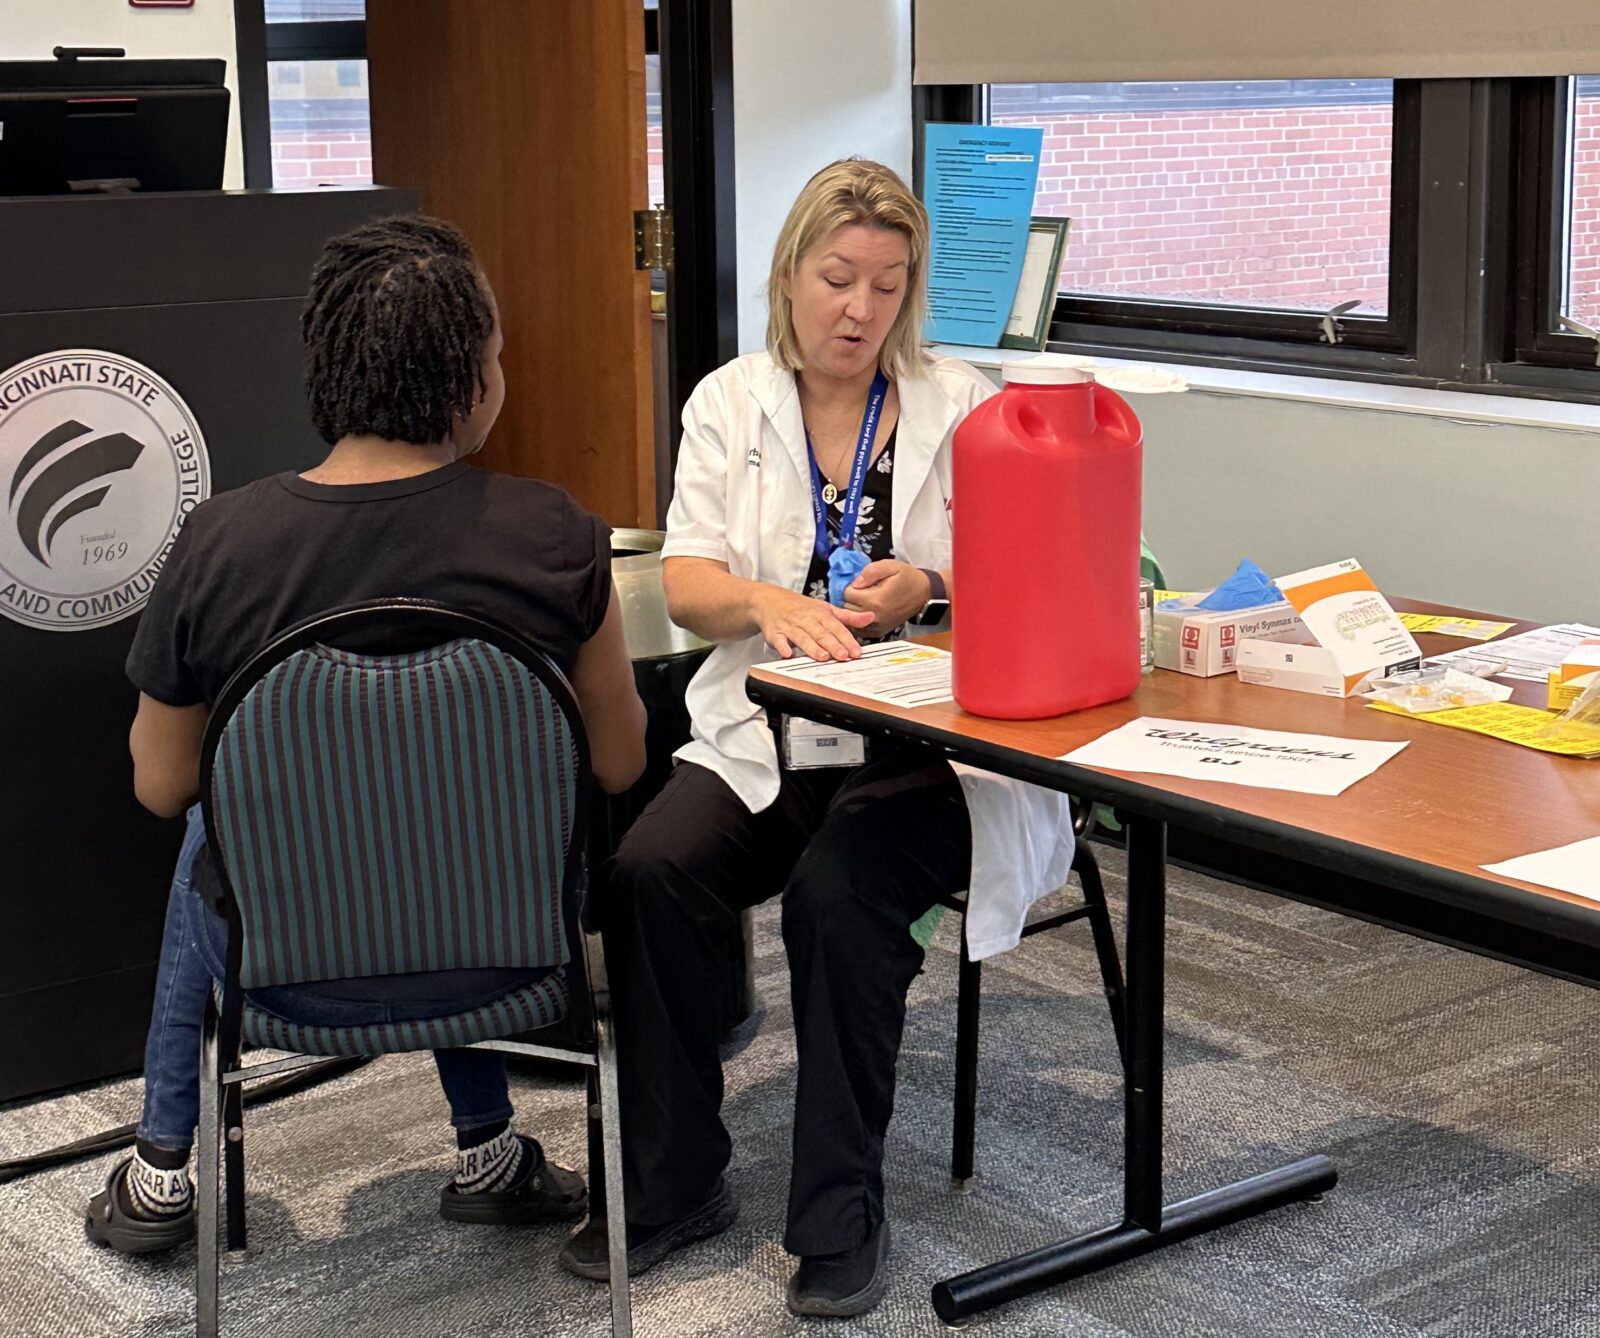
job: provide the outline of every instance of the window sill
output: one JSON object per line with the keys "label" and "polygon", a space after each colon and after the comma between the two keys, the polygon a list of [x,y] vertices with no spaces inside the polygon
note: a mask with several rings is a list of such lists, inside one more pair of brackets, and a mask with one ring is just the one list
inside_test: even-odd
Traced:
{"label": "window sill", "polygon": [[[1457,421],[1600,433],[1600,405],[1519,396],[1505,393],[1490,394],[1403,386],[1388,383],[1339,379],[1310,375],[1238,370],[1172,362],[1164,358],[1160,363],[1184,374],[1192,393],[1301,401],[1343,407],[1448,418]],[[1028,351],[934,344],[934,352],[959,358],[981,369],[997,372],[1005,363],[1034,356]],[[1095,356],[1096,362],[1109,367],[1152,365],[1142,360]]]}

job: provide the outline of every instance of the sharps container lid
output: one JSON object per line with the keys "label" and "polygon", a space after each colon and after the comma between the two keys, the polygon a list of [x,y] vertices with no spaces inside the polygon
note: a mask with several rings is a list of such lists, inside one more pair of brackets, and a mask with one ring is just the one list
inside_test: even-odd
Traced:
{"label": "sharps container lid", "polygon": [[1003,381],[1007,384],[1052,385],[1083,383],[1095,380],[1094,360],[1064,354],[1042,353],[1026,358],[1004,362],[1001,368]]}

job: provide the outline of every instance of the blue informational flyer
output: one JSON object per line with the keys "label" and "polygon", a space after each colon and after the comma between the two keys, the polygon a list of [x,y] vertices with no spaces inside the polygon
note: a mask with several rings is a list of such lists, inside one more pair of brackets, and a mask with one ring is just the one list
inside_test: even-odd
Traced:
{"label": "blue informational flyer", "polygon": [[924,199],[931,225],[926,336],[929,341],[988,347],[997,346],[1006,326],[1022,271],[1035,195],[1043,133],[1041,128],[946,124],[927,124],[924,163]]}

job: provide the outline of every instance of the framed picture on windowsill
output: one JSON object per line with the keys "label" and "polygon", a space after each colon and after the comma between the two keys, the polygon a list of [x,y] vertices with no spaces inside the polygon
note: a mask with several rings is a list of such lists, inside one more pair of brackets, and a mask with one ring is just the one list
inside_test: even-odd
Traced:
{"label": "framed picture on windowsill", "polygon": [[1044,348],[1053,311],[1070,223],[1070,218],[1034,216],[1031,220],[1021,275],[1007,325],[999,343],[1002,348],[1038,351]]}

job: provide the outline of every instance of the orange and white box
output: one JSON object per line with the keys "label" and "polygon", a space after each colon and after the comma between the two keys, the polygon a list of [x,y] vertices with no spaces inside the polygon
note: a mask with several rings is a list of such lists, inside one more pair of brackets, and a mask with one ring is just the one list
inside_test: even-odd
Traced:
{"label": "orange and white box", "polygon": [[1205,677],[1234,672],[1238,647],[1245,639],[1303,635],[1305,629],[1295,609],[1287,601],[1232,611],[1154,610],[1152,621],[1154,661],[1157,667]]}
{"label": "orange and white box", "polygon": [[1345,698],[1360,690],[1368,679],[1418,667],[1422,654],[1411,634],[1356,560],[1350,559],[1276,579],[1276,583],[1298,615],[1307,634],[1297,642],[1252,638],[1239,644],[1237,677],[1248,683]]}
{"label": "orange and white box", "polygon": [[1570,650],[1560,665],[1549,673],[1547,695],[1547,707],[1553,711],[1565,711],[1575,704],[1589,686],[1600,680],[1600,638],[1591,638],[1580,642]]}

